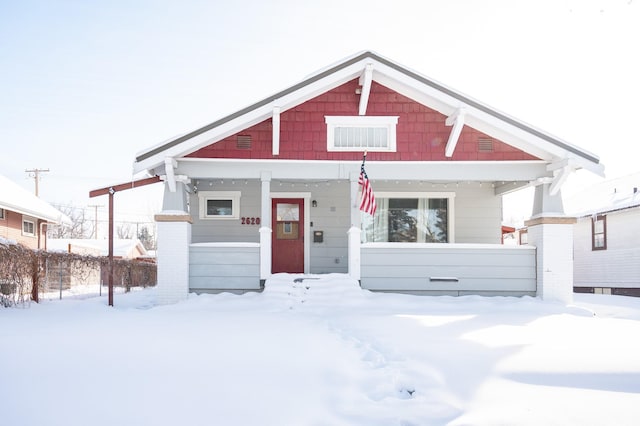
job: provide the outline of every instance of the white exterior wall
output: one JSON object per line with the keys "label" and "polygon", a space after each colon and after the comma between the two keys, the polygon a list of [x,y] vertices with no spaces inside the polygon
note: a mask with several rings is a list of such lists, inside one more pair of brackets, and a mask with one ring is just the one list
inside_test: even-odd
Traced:
{"label": "white exterior wall", "polygon": [[[543,223],[528,226],[528,244],[537,247],[536,268],[538,285],[536,294],[544,300],[551,300],[566,303],[571,303],[573,299],[573,223]],[[543,222],[550,222],[554,221],[563,222],[568,218],[543,218]]]}
{"label": "white exterior wall", "polygon": [[634,208],[606,214],[607,225],[607,250],[592,250],[592,238],[591,217],[580,218],[574,227],[574,286],[581,287],[628,288],[640,288],[640,239],[640,208]]}
{"label": "white exterior wall", "polygon": [[189,285],[189,249],[191,242],[191,224],[186,221],[157,221],[157,242],[158,246],[157,257],[157,304],[169,304],[184,300],[188,297]]}

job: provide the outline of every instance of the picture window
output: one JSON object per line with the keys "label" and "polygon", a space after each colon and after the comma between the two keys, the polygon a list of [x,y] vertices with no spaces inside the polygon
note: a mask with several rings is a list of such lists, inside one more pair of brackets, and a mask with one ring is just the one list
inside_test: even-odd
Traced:
{"label": "picture window", "polygon": [[198,193],[199,201],[199,215],[200,219],[239,219],[240,215],[240,199],[241,195],[240,191],[202,191]]}

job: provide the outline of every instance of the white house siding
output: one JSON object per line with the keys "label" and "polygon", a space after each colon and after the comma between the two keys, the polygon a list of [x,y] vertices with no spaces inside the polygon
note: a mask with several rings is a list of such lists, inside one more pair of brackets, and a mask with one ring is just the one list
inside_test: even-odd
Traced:
{"label": "white house siding", "polygon": [[361,284],[363,288],[378,291],[388,291],[437,295],[463,295],[467,294],[488,295],[536,295],[536,269],[535,248],[526,246],[512,247],[493,245],[459,244],[370,243],[362,245],[361,254]]}
{"label": "white house siding", "polygon": [[574,228],[575,237],[574,244],[574,287],[615,288],[640,288],[640,207],[606,213],[607,239],[607,249],[593,251],[591,239],[591,217],[580,217]]}

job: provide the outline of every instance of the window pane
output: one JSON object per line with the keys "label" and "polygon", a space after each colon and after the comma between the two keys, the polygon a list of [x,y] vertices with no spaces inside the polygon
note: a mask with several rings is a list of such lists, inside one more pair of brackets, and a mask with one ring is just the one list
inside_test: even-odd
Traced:
{"label": "window pane", "polygon": [[601,220],[596,220],[594,223],[594,233],[599,234],[604,232],[604,221],[600,219]]}
{"label": "window pane", "polygon": [[597,248],[603,248],[604,246],[604,234],[595,234],[594,237],[594,247]]}
{"label": "window pane", "polygon": [[448,225],[447,221],[448,213],[448,199],[428,199],[428,208],[425,220],[425,242],[442,243],[448,242]]}
{"label": "window pane", "polygon": [[388,228],[388,242],[417,242],[418,206],[418,199],[389,199],[388,216],[389,227]]}
{"label": "window pane", "polygon": [[282,203],[278,203],[276,208],[277,212],[277,221],[299,221],[299,205],[297,204]]}
{"label": "window pane", "polygon": [[228,199],[222,199],[216,200],[208,199],[207,202],[207,216],[230,216],[233,214],[232,207],[232,200]]}

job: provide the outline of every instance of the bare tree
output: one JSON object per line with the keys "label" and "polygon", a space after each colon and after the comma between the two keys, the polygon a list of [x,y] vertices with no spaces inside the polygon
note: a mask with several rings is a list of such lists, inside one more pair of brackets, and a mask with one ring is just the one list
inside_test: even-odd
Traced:
{"label": "bare tree", "polygon": [[92,236],[93,228],[91,219],[88,218],[83,208],[78,208],[67,205],[54,205],[58,210],[63,213],[71,219],[71,224],[52,225],[48,226],[47,235],[48,238],[89,238]]}
{"label": "bare tree", "polygon": [[137,236],[143,245],[147,250],[156,250],[156,241],[155,236],[151,233],[146,225],[143,225],[140,229]]}
{"label": "bare tree", "polygon": [[129,239],[133,238],[134,233],[131,224],[127,223],[123,223],[119,225],[118,225],[116,229],[116,232],[117,238],[122,239]]}

